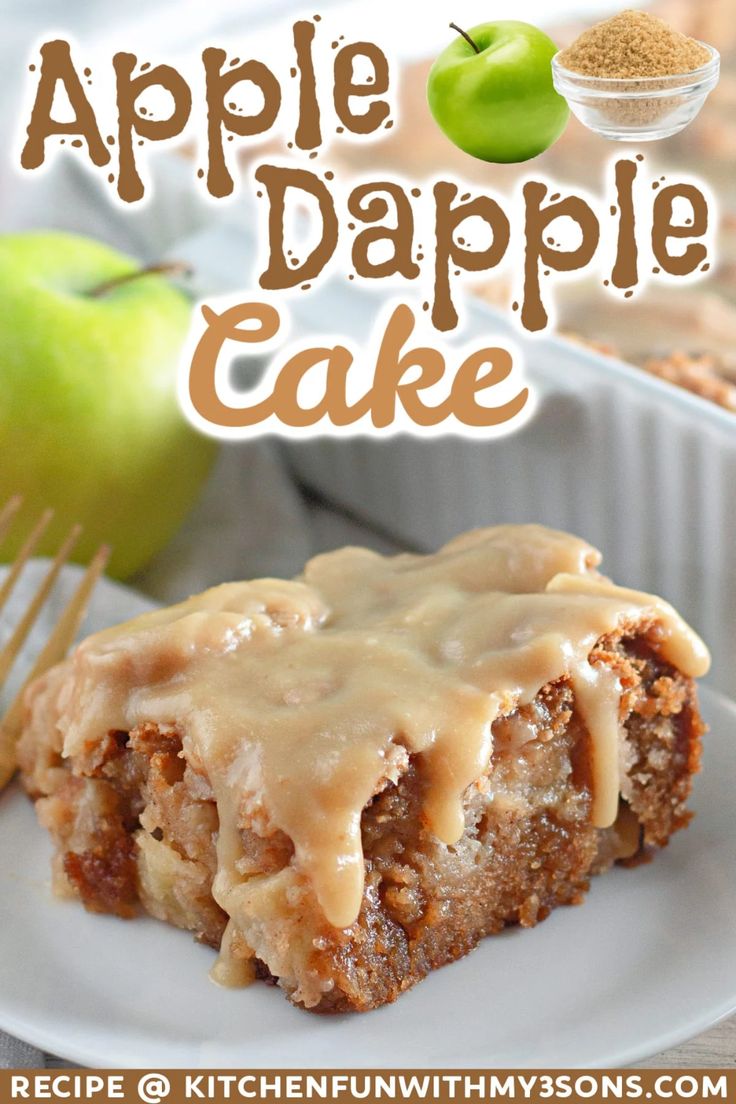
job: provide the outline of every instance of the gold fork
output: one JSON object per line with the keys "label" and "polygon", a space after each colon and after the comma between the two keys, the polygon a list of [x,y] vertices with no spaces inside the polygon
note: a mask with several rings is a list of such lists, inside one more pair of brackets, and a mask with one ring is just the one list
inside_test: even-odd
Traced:
{"label": "gold fork", "polygon": [[[17,765],[16,747],[22,728],[24,694],[29,684],[63,658],[74,640],[87,609],[90,598],[109,558],[109,548],[103,545],[95,554],[73,594],[59,616],[54,627],[17,694],[0,720],[0,791],[14,775]],[[23,614],[0,653],[0,691],[4,685],[27,638],[81,534],[81,526],[74,524],[63,541]],[[0,616],[12,594],[25,566],[36,550],[53,517],[53,509],[43,512],[30,532],[0,585]],[[7,536],[22,505],[22,496],[13,496],[0,510],[0,547]]]}

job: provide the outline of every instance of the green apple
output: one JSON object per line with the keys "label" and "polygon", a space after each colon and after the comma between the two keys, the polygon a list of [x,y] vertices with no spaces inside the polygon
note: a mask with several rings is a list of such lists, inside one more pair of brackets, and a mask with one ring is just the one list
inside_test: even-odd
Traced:
{"label": "green apple", "polygon": [[85,527],[74,557],[85,561],[102,541],[112,545],[111,574],[128,577],[166,544],[191,506],[214,457],[214,442],[194,431],[179,409],[176,392],[177,362],[190,321],[191,305],[186,296],[161,274],[142,273],[136,261],[90,238],[58,232],[30,232],[0,235],[0,505],[16,492],[24,497],[23,509],[0,551],[2,560],[11,559],[32,522],[48,505],[57,511],[40,550],[44,554],[56,548],[72,523],[79,522]]}
{"label": "green apple", "polygon": [[497,163],[516,163],[535,157],[552,145],[563,132],[569,117],[568,103],[554,89],[550,62],[558,48],[547,35],[530,24],[511,20],[480,24],[459,34],[434,62],[428,77],[427,95],[430,110],[444,133],[463,151],[485,161]]}

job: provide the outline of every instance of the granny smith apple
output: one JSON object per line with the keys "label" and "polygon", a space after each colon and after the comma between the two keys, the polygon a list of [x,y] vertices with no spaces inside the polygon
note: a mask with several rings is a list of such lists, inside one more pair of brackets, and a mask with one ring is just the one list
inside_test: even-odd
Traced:
{"label": "granny smith apple", "polygon": [[552,145],[563,132],[569,117],[568,104],[553,88],[551,60],[557,49],[553,41],[536,27],[520,21],[505,20],[485,23],[460,32],[436,60],[429,73],[427,91],[430,110],[444,133],[462,150],[485,161],[497,163],[516,163],[535,157]]}
{"label": "granny smith apple", "polygon": [[12,557],[31,524],[48,505],[57,511],[40,552],[52,552],[72,523],[79,522],[85,527],[74,558],[85,560],[102,541],[112,545],[111,572],[121,578],[131,574],[167,543],[191,506],[214,457],[214,443],[194,430],[180,411],[176,394],[177,362],[190,322],[191,302],[162,274],[142,273],[138,262],[94,240],[57,231],[0,235],[0,506],[14,493],[24,495],[23,511],[0,550],[2,560]]}

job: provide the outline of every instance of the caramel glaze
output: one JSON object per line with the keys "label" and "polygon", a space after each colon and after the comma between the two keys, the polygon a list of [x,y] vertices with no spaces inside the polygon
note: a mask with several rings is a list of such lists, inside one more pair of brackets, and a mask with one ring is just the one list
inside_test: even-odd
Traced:
{"label": "caramel glaze", "polygon": [[247,971],[231,969],[226,951],[239,933],[254,888],[280,876],[244,870],[241,830],[245,826],[266,837],[279,829],[293,842],[292,871],[309,881],[328,924],[345,929],[357,919],[363,893],[361,810],[411,756],[425,780],[427,826],[448,846],[457,841],[464,831],[463,794],[489,768],[494,720],[531,701],[545,684],[568,676],[592,742],[592,820],[598,828],[613,824],[617,809],[620,687],[609,669],[588,662],[597,639],[617,631],[645,632],[662,656],[690,677],[705,674],[710,660],[705,646],[668,604],[653,596],[619,588],[595,571],[601,556],[581,539],[537,526],[505,526],[465,533],[433,555],[386,557],[352,546],[314,558],[294,582],[271,579],[221,585],[184,602],[88,638],[47,682],[67,756],[79,756],[110,730],[127,731],[146,721],[178,729],[187,763],[210,782],[219,811],[218,868],[212,894],[230,918],[216,978],[244,982]]}

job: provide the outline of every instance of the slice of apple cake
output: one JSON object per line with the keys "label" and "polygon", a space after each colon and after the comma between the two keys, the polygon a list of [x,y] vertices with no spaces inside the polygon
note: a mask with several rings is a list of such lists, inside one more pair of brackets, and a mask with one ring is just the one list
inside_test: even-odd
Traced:
{"label": "slice of apple cake", "polygon": [[669,605],[655,597],[617,587],[596,571],[600,556],[587,542],[536,526],[506,526],[463,534],[434,555],[385,557],[353,547],[316,557],[298,579],[227,584],[90,638],[29,689],[20,756],[24,782],[56,844],[55,883],[59,892],[79,898],[87,908],[128,917],[143,909],[220,949],[212,976],[228,985],[260,977],[279,984],[292,1002],[317,1011],[367,1010],[393,1000],[431,970],[455,959],[507,924],[535,925],[557,905],[582,901],[591,875],[618,861],[637,862],[689,821],[686,805],[703,733],[693,680],[708,669],[707,650]]}

